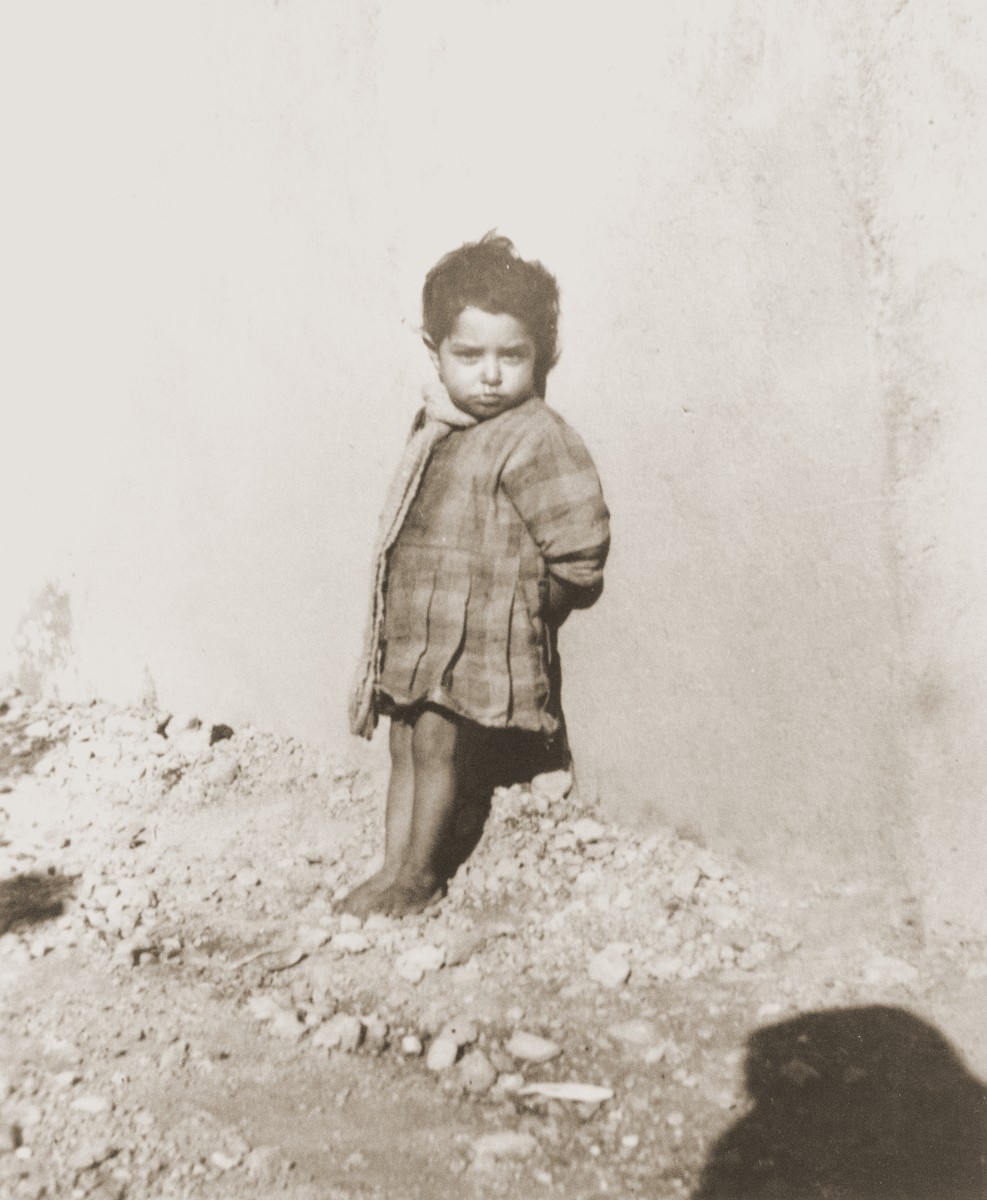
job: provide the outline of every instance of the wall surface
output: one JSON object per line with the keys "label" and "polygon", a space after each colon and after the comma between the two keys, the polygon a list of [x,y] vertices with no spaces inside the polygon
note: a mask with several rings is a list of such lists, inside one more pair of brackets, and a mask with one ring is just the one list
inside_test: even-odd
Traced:
{"label": "wall surface", "polygon": [[547,397],[583,434],[599,464],[615,524],[606,595],[562,632],[567,704],[584,788],[625,820],[670,823],[763,861],[909,881],[927,891],[934,919],[973,921],[972,869],[985,836],[987,690],[985,416],[982,402],[984,18],[974,5],[719,0],[613,7],[505,0],[380,2],[178,0],[158,7],[99,1],[4,11],[0,59],[10,179],[4,270],[13,298],[0,377],[7,435],[3,479],[5,585],[0,594],[0,669],[61,691],[132,699],[152,685],[163,705],[343,743],[345,694],[360,637],[374,524],[429,365],[416,336],[421,278],[442,252],[495,226],[556,271],[563,290],[564,352]]}
{"label": "wall surface", "polygon": [[887,25],[871,30],[870,121],[882,134],[873,148],[872,206],[877,265],[880,353],[895,503],[892,511],[897,611],[901,638],[898,672],[904,795],[917,841],[916,879],[930,925],[987,930],[987,435],[985,305],[987,290],[987,69],[987,23],[982,5],[904,6]]}

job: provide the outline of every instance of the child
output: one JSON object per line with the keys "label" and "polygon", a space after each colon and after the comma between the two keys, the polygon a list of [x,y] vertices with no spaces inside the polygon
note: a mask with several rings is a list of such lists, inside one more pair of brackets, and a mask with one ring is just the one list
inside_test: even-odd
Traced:
{"label": "child", "polygon": [[448,877],[448,845],[469,788],[477,786],[478,757],[508,731],[526,731],[529,739],[561,737],[562,725],[556,632],[572,609],[589,606],[599,596],[609,544],[609,518],[594,466],[581,440],[543,400],[548,372],[556,362],[559,297],[556,281],[540,263],[521,259],[509,239],[491,234],[447,254],[427,275],[423,292],[424,339],[439,381],[429,389],[387,501],[378,542],[374,594],[364,659],[351,702],[351,730],[369,739],[380,714],[390,716],[391,772],[386,806],[384,867],[345,897],[341,908],[362,917],[374,911],[395,916],[419,912],[439,896]]}

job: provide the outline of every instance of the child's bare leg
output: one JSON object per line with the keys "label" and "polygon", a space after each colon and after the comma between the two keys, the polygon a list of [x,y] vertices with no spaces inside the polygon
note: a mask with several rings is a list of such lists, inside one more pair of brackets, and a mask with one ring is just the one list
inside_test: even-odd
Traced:
{"label": "child's bare leg", "polygon": [[340,903],[339,910],[364,918],[378,907],[374,903],[377,896],[394,883],[409,849],[414,801],[414,772],[412,752],[413,725],[393,717],[391,721],[389,746],[391,759],[391,768],[387,797],[385,821],[385,856],[382,868],[350,892]]}
{"label": "child's bare leg", "polygon": [[372,900],[374,909],[397,917],[421,911],[441,893],[443,883],[442,860],[445,844],[456,808],[458,775],[457,762],[460,739],[460,725],[454,718],[438,709],[424,709],[415,722],[411,742],[414,782],[413,817],[407,851],[395,881]]}

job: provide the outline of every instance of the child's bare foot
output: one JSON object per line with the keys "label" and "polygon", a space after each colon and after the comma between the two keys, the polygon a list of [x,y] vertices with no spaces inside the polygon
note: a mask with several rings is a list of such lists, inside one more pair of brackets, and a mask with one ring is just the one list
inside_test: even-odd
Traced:
{"label": "child's bare foot", "polygon": [[444,886],[437,875],[430,873],[419,873],[403,867],[396,880],[383,891],[376,894],[371,901],[374,911],[396,918],[419,913],[441,898],[444,893]]}
{"label": "child's bare foot", "polygon": [[336,906],[337,911],[350,914],[365,920],[370,913],[382,911],[376,904],[377,898],[395,883],[401,867],[392,867],[385,863],[382,868],[349,892]]}

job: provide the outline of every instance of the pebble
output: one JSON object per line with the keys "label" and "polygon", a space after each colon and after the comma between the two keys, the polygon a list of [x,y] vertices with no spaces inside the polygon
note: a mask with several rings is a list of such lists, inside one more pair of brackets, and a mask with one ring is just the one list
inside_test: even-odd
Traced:
{"label": "pebble", "polygon": [[607,1030],[607,1035],[610,1039],[623,1045],[644,1048],[657,1045],[661,1039],[656,1026],[651,1022],[645,1019],[631,1019],[610,1026]]}
{"label": "pebble", "polygon": [[415,947],[401,955],[395,964],[395,968],[398,975],[409,982],[418,984],[427,972],[435,971],[442,967],[445,959],[445,953],[444,948],[425,943]]}
{"label": "pebble", "polygon": [[97,1115],[107,1112],[111,1105],[105,1098],[92,1094],[82,1096],[71,1102],[70,1106],[73,1110],[90,1115]]}
{"label": "pebble", "polygon": [[545,1063],[559,1056],[562,1052],[561,1047],[553,1041],[526,1031],[515,1031],[505,1045],[507,1052],[515,1058],[535,1064]]}
{"label": "pebble", "polygon": [[274,1036],[291,1041],[298,1041],[306,1034],[307,1028],[298,1018],[296,1013],[280,1007],[268,1023],[268,1030]]}
{"label": "pebble", "polygon": [[523,1086],[520,1091],[521,1096],[536,1095],[555,1100],[591,1104],[599,1104],[613,1098],[614,1094],[612,1088],[571,1081],[561,1082],[538,1082]]}
{"label": "pebble", "polygon": [[518,1093],[524,1084],[524,1075],[514,1072],[502,1072],[498,1074],[495,1086],[495,1090],[506,1095],[513,1095]]}
{"label": "pebble", "polygon": [[68,1157],[67,1164],[72,1171],[79,1172],[96,1167],[115,1157],[119,1154],[119,1148],[108,1142],[98,1142],[84,1145]]}
{"label": "pebble", "polygon": [[281,1172],[282,1160],[280,1150],[274,1146],[261,1146],[253,1149],[248,1153],[244,1161],[244,1166],[249,1176],[262,1184],[273,1185],[277,1180]]}
{"label": "pebble", "polygon": [[588,968],[588,972],[590,979],[607,987],[615,989],[626,983],[631,973],[631,967],[627,959],[605,950],[591,957]]}
{"label": "pebble", "polygon": [[475,1095],[484,1095],[493,1087],[499,1075],[484,1052],[478,1049],[474,1049],[465,1054],[459,1064],[460,1079],[468,1092]]}
{"label": "pebble", "polygon": [[650,960],[646,965],[646,972],[651,978],[661,981],[669,980],[676,977],[685,965],[682,959],[677,956],[663,956]]}
{"label": "pebble", "polygon": [[240,1160],[235,1157],[220,1151],[216,1151],[211,1154],[209,1160],[212,1165],[218,1170],[222,1172],[228,1171],[237,1166]]}
{"label": "pebble", "polygon": [[223,787],[232,785],[239,776],[241,769],[240,763],[235,760],[229,761],[217,760],[209,765],[205,772],[206,781],[212,786]]}
{"label": "pebble", "polygon": [[318,1029],[312,1039],[314,1045],[330,1049],[338,1049],[346,1053],[353,1053],[358,1049],[363,1040],[365,1029],[362,1021],[354,1015],[343,1013],[337,1013]]}
{"label": "pebble", "polygon": [[476,1159],[522,1161],[532,1156],[538,1148],[537,1141],[532,1134],[505,1130],[479,1136],[472,1141],[471,1146]]}
{"label": "pebble", "polygon": [[459,1047],[454,1039],[440,1035],[434,1039],[429,1048],[426,1060],[426,1065],[430,1071],[438,1072],[446,1070],[454,1065],[458,1057]]}
{"label": "pebble", "polygon": [[591,818],[581,818],[573,823],[571,830],[577,841],[586,845],[598,842],[606,833],[605,827]]}
{"label": "pebble", "polygon": [[456,1017],[446,1023],[440,1031],[439,1036],[449,1038],[460,1048],[472,1044],[477,1040],[479,1033],[476,1023],[466,1017]]}
{"label": "pebble", "polygon": [[415,1057],[420,1056],[423,1052],[423,1044],[420,1038],[415,1035],[407,1035],[402,1038],[400,1045],[401,1053],[406,1057]]}
{"label": "pebble", "polygon": [[21,1144],[21,1133],[20,1129],[16,1124],[6,1123],[0,1123],[0,1154],[9,1153],[13,1153]]}
{"label": "pebble", "polygon": [[357,931],[348,932],[342,931],[333,936],[330,943],[331,948],[345,954],[358,954],[363,953],[370,949],[372,943],[364,933]]}
{"label": "pebble", "polygon": [[248,998],[246,1005],[251,1014],[260,1021],[271,1021],[280,1013],[284,1011],[282,1005],[271,995],[263,993],[255,993]]}
{"label": "pebble", "polygon": [[700,868],[693,863],[682,869],[671,884],[671,892],[678,900],[687,900],[692,894],[700,881],[701,875]]}
{"label": "pebble", "polygon": [[362,919],[353,914],[345,913],[340,916],[339,923],[340,932],[345,933],[350,933],[358,931],[363,927],[364,923]]}
{"label": "pebble", "polygon": [[537,774],[531,781],[531,791],[534,796],[542,795],[550,802],[560,803],[569,793],[572,787],[573,781],[571,773],[565,770]]}

